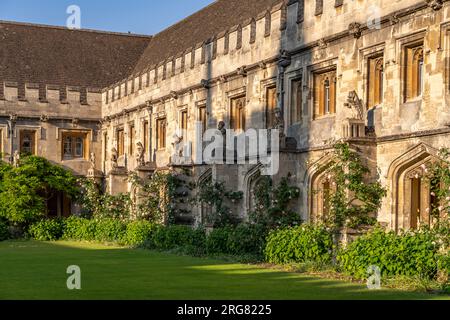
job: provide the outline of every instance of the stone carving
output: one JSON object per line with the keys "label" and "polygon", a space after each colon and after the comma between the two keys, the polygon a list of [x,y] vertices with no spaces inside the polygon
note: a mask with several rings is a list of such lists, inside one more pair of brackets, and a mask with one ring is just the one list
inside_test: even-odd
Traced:
{"label": "stone carving", "polygon": [[173,91],[171,91],[170,94],[171,98],[175,100],[178,99],[178,95],[177,92]]}
{"label": "stone carving", "polygon": [[425,1],[429,7],[436,11],[440,10],[443,6],[443,0],[425,0]]}
{"label": "stone carving", "polygon": [[283,114],[280,108],[277,107],[275,110],[275,123],[274,128],[278,130],[279,130],[280,136],[281,138],[284,137],[284,119]]}
{"label": "stone carving", "polygon": [[353,36],[355,39],[359,39],[361,37],[362,33],[362,26],[360,23],[354,22],[349,25],[349,34]]}
{"label": "stone carving", "polygon": [[12,122],[16,122],[18,118],[17,114],[10,114],[10,121]]}
{"label": "stone carving", "polygon": [[178,135],[178,133],[175,133],[173,136],[174,141],[173,139],[172,145],[175,151],[175,155],[179,157],[183,157],[183,137]]}
{"label": "stone carving", "polygon": [[40,116],[40,122],[48,122],[49,118],[48,115],[44,115],[44,114]]}
{"label": "stone carving", "polygon": [[352,109],[353,113],[352,119],[354,119],[363,120],[364,114],[364,109],[362,100],[360,99],[359,98],[355,90],[348,93],[347,101],[344,105],[347,107]]}
{"label": "stone carving", "polygon": [[226,133],[225,123],[224,121],[220,121],[218,124],[218,129],[221,133],[223,135],[227,134]]}
{"label": "stone carving", "polygon": [[245,66],[241,66],[243,67],[239,67],[237,70],[237,75],[246,77],[247,75],[247,71]]}
{"label": "stone carving", "polygon": [[73,117],[72,122],[73,127],[77,127],[79,123],[79,119],[78,118],[74,118]]}
{"label": "stone carving", "polygon": [[91,169],[95,169],[96,157],[94,152],[92,152],[91,151],[89,160],[91,165]]}
{"label": "stone carving", "polygon": [[319,39],[318,44],[319,49],[325,49],[327,47],[327,43],[325,39],[324,38],[320,38],[322,39]]}
{"label": "stone carving", "polygon": [[118,152],[116,148],[112,148],[111,153],[111,157],[110,159],[112,168],[114,169],[118,167]]}
{"label": "stone carving", "polygon": [[16,150],[14,151],[13,160],[13,165],[15,168],[19,167],[20,163],[20,154],[18,150]]}
{"label": "stone carving", "polygon": [[201,83],[201,86],[205,89],[209,89],[210,87],[210,85],[209,80],[205,79],[202,79],[200,85]]}
{"label": "stone carving", "polygon": [[136,161],[138,166],[145,166],[145,149],[142,143],[140,142],[139,142],[136,144],[137,148]]}

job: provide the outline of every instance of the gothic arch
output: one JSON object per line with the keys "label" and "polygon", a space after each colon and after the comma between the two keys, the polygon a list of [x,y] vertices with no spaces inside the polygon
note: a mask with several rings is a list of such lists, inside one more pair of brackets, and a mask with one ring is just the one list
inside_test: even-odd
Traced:
{"label": "gothic arch", "polygon": [[[198,203],[198,224],[202,224],[206,222],[205,217],[213,212],[211,206],[209,206],[205,204],[200,203],[199,205]],[[197,180],[197,186],[199,186],[205,183],[212,181],[212,169],[208,168],[206,171],[201,174]]]}
{"label": "gothic arch", "polygon": [[430,197],[430,193],[429,186],[423,180],[424,173],[427,163],[440,160],[438,154],[438,150],[421,142],[407,151],[393,161],[389,168],[387,177],[391,184],[391,220],[390,222],[391,228],[397,232],[401,229],[412,229],[416,228],[421,224],[430,224],[430,219],[429,211],[433,200]]}
{"label": "gothic arch", "polygon": [[[332,182],[326,174],[326,169],[327,165],[331,163],[333,157],[331,153],[327,153],[318,160],[309,166],[305,174],[304,181],[308,191],[307,194],[307,204],[308,212],[307,221],[312,222],[318,219],[324,215],[324,207],[326,207],[323,186],[324,183],[330,183]],[[331,191],[332,186],[328,184],[329,190],[327,191]]]}
{"label": "gothic arch", "polygon": [[262,177],[261,173],[261,169],[265,167],[260,163],[258,163],[247,172],[244,179],[245,193],[245,198],[244,196],[246,215],[248,216],[252,209],[253,209],[254,201],[253,190],[254,192],[255,187]]}

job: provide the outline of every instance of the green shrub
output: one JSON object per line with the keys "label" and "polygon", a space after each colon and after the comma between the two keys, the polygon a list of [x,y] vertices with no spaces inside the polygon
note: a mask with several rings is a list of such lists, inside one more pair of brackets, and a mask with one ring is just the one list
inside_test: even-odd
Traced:
{"label": "green shrub", "polygon": [[333,241],[331,233],[326,230],[324,226],[315,226],[306,224],[297,227],[280,229],[274,231],[270,233],[267,239],[267,244],[265,248],[265,258],[267,262],[276,264],[297,263],[307,262],[330,263],[332,259]]}
{"label": "green shrub", "polygon": [[255,255],[262,255],[265,246],[267,234],[267,230],[264,226],[257,224],[253,225],[249,224],[240,224],[230,233],[227,244],[229,253],[236,255],[246,255],[250,254]]}
{"label": "green shrub", "polygon": [[60,240],[64,233],[65,225],[64,220],[60,219],[52,219],[50,220],[43,220],[34,224],[29,227],[28,234],[34,239],[40,241],[55,241]]}
{"label": "green shrub", "polygon": [[209,254],[229,254],[228,244],[228,240],[230,235],[233,230],[231,227],[225,227],[223,228],[216,228],[211,231],[207,237],[206,242],[206,252]]}
{"label": "green shrub", "polygon": [[205,251],[206,243],[206,235],[204,229],[192,229],[191,227],[185,226],[174,225],[165,227],[161,226],[156,228],[150,240],[146,242],[146,247],[153,249],[163,250],[182,249],[188,253],[200,253]]}
{"label": "green shrub", "polygon": [[8,239],[9,237],[9,229],[7,224],[1,221],[0,222],[0,241],[3,241]]}
{"label": "green shrub", "polygon": [[96,224],[95,220],[91,220],[83,218],[73,216],[66,219],[65,233],[64,231],[63,239],[67,240],[90,241],[95,240],[96,236],[95,237],[96,229]]}
{"label": "green shrub", "polygon": [[[436,277],[440,258],[439,249],[436,234],[427,228],[416,231],[404,232],[398,235],[393,232],[387,232],[378,228],[373,231],[359,238],[338,253],[337,259],[340,267],[345,273],[360,279],[365,279],[367,276],[367,268],[372,265],[380,268],[382,276],[388,277],[395,276],[417,276],[430,279]],[[447,263],[443,258],[441,262],[443,268]]]}
{"label": "green shrub", "polygon": [[150,239],[153,233],[156,229],[156,225],[148,221],[136,221],[128,223],[126,230],[125,244],[135,246],[142,245],[146,241]]}
{"label": "green shrub", "polygon": [[90,225],[95,223],[94,239],[95,241],[104,242],[121,242],[125,239],[127,228],[127,224],[120,220],[108,218],[102,219],[90,220]]}

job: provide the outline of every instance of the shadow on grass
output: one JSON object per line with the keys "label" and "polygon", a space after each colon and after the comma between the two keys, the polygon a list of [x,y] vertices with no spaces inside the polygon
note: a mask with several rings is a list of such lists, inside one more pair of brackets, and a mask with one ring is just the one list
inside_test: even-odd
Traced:
{"label": "shadow on grass", "polygon": [[[213,299],[226,299],[287,300],[310,299],[440,299],[445,297],[427,294],[385,290],[371,291],[361,285],[335,280],[326,279],[248,265],[203,258],[196,258],[156,252],[140,249],[131,249],[87,243],[65,242],[48,243],[47,242],[0,242],[0,299],[168,299],[179,300],[196,299],[200,300]],[[66,270],[69,265],[76,265],[81,268],[82,290],[72,292],[66,288],[67,275]]]}

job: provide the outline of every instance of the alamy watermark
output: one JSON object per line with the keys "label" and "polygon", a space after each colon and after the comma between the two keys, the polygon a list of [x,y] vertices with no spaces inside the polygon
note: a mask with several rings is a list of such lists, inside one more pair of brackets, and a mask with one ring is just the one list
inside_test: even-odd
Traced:
{"label": "alamy watermark", "polygon": [[180,129],[176,129],[173,138],[173,151],[171,159],[173,164],[179,165],[196,164],[207,164],[211,165],[230,164],[262,164],[261,175],[276,175],[279,169],[280,131],[277,129],[249,129],[245,131],[229,129],[225,129],[225,126],[220,124],[218,129],[208,129],[203,133],[201,122],[197,122],[195,128],[195,144],[191,141],[187,140],[187,133]]}
{"label": "alamy watermark", "polygon": [[81,29],[81,10],[79,6],[75,5],[71,5],[67,7],[66,12],[69,16],[66,21],[66,24],[67,28],[72,30],[75,29]]}
{"label": "alamy watermark", "polygon": [[70,275],[67,279],[66,284],[68,289],[71,290],[81,290],[81,270],[79,266],[75,265],[72,265],[67,268],[66,273]]}
{"label": "alamy watermark", "polygon": [[381,271],[379,267],[374,265],[372,265],[367,268],[367,273],[368,277],[367,282],[367,288],[370,290],[377,290],[381,289]]}

